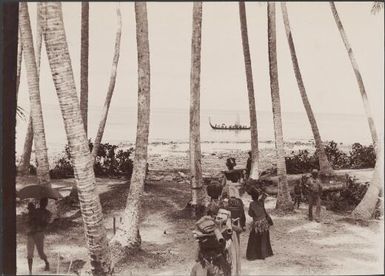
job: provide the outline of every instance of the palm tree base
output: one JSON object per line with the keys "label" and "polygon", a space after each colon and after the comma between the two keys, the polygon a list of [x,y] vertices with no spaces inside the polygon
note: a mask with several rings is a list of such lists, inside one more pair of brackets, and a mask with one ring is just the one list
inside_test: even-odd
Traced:
{"label": "palm tree base", "polygon": [[125,261],[130,256],[136,253],[140,250],[141,244],[141,238],[139,232],[138,235],[134,240],[128,239],[118,239],[116,235],[110,242],[109,246],[112,254],[113,262],[115,264],[121,263]]}
{"label": "palm tree base", "polygon": [[185,210],[189,212],[191,214],[191,218],[196,218],[198,219],[202,217],[204,213],[205,209],[205,205],[203,204],[193,204],[191,200],[186,204]]}
{"label": "palm tree base", "polygon": [[280,200],[277,198],[276,206],[275,209],[281,211],[285,213],[289,213],[294,211],[294,205],[292,201],[290,200]]}

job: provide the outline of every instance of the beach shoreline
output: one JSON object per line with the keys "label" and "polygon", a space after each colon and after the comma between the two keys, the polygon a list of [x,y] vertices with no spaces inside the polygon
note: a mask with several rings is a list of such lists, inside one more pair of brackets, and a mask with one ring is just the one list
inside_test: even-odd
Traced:
{"label": "beach shoreline", "polygon": [[[226,169],[225,162],[227,158],[232,157],[236,159],[237,167],[241,168],[246,166],[250,145],[250,141],[201,141],[202,165],[203,174],[216,174],[221,171]],[[164,170],[165,168],[175,170],[184,170],[189,169],[188,157],[189,151],[189,143],[184,141],[154,141],[149,143],[148,148],[148,161],[150,170]],[[275,142],[270,140],[259,142],[260,160],[260,170],[268,169],[276,163]],[[311,140],[285,141],[285,150],[286,156],[294,152],[301,150],[307,150],[311,155],[315,150],[314,141]],[[55,167],[56,162],[61,158],[65,156],[64,145],[60,147],[48,148],[49,161],[51,169]],[[108,143],[118,145],[118,150],[125,150],[135,147],[135,142],[124,142],[117,143],[105,142]],[[348,153],[351,148],[352,144],[337,143],[339,149]],[[16,155],[16,162],[18,165],[21,155]],[[31,160],[35,160],[33,150]]]}

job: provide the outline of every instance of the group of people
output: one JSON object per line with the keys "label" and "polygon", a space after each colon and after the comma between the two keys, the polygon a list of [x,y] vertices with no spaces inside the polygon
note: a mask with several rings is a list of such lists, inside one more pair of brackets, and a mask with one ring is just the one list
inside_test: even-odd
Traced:
{"label": "group of people", "polygon": [[[249,152],[249,156],[245,170],[241,169],[235,169],[236,163],[235,158],[228,158],[226,161],[226,166],[228,170],[223,172],[224,174],[223,182],[214,181],[207,186],[207,193],[210,197],[210,201],[206,208],[205,215],[215,218],[221,210],[225,209],[230,211],[233,225],[233,229],[236,229],[238,244],[240,244],[240,232],[246,231],[246,217],[243,203],[240,197],[240,187],[246,187],[247,193],[251,196],[252,200],[248,209],[248,214],[252,219],[246,253],[247,260],[264,259],[273,255],[273,252],[270,240],[270,234],[269,230],[273,223],[272,219],[265,209],[265,200],[267,196],[263,188],[258,181],[251,180],[247,180],[250,174],[251,166],[251,152]],[[309,209],[308,217],[311,222],[313,219],[313,208],[316,207],[315,216],[315,221],[320,223],[321,200],[322,186],[318,176],[318,170],[313,169],[310,177],[304,177],[294,186],[294,205],[299,208],[303,196],[306,195],[308,199]]]}
{"label": "group of people", "polygon": [[[315,215],[315,221],[320,223],[321,201],[322,189],[322,185],[319,177],[319,173],[317,169],[312,169],[310,177],[303,176],[301,180],[297,182],[294,188],[294,205],[298,209],[304,196],[307,196],[309,206],[308,207],[308,219],[313,222],[313,207],[316,206]],[[251,169],[251,151],[248,151],[249,156],[247,160],[245,177],[246,179],[249,177]]]}
{"label": "group of people", "polygon": [[240,244],[240,232],[246,231],[246,218],[244,205],[240,197],[240,186],[246,186],[246,192],[251,196],[252,200],[248,210],[248,214],[252,219],[251,227],[246,252],[246,258],[249,260],[264,259],[274,254],[271,246],[270,239],[269,229],[273,224],[272,219],[266,211],[264,204],[265,199],[268,195],[255,183],[246,183],[246,185],[240,185],[244,177],[244,170],[235,170],[236,163],[234,158],[227,158],[226,165],[229,170],[224,172],[224,179],[222,183],[215,181],[211,182],[207,187],[207,193],[210,197],[210,201],[206,207],[205,215],[214,218],[224,209],[230,211],[233,230],[235,231],[238,245]]}
{"label": "group of people", "polygon": [[[263,187],[259,186],[257,182],[252,180],[243,181],[249,177],[251,166],[251,154],[249,151],[249,158],[247,162],[246,170],[235,170],[236,163],[234,158],[227,158],[226,165],[229,171],[224,171],[224,179],[222,183],[215,181],[208,185],[207,189],[207,193],[210,197],[210,201],[205,210],[205,216],[215,218],[221,210],[228,210],[231,215],[233,229],[237,229],[236,234],[238,244],[240,244],[240,232],[246,231],[246,219],[244,205],[240,197],[240,182],[243,182],[247,192],[251,196],[252,200],[249,206],[248,214],[252,219],[251,227],[246,252],[246,258],[249,260],[264,259],[273,255],[270,239],[269,227],[274,224],[266,210],[264,204],[267,194],[263,191]],[[41,198],[39,204],[39,209],[31,201],[28,205],[27,223],[27,255],[29,272],[32,274],[33,255],[35,246],[41,259],[45,262],[45,270],[49,272],[50,266],[44,251],[44,232],[51,219],[52,214],[47,210],[48,198]],[[320,218],[322,186],[318,176],[318,170],[313,170],[310,177],[303,181],[298,182],[294,188],[294,202],[297,208],[299,208],[303,194],[306,193],[308,197],[309,208],[309,212],[308,216],[309,220],[313,220],[313,207],[316,205],[315,220],[320,223]]]}

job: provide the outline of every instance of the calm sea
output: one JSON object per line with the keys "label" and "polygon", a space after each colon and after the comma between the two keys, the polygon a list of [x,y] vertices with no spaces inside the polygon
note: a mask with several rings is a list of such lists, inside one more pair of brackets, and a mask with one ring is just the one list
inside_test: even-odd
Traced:
{"label": "calm sea", "polygon": [[[364,144],[369,144],[371,140],[368,124],[365,116],[340,114],[315,114],[322,138],[326,141],[331,140],[346,144],[357,142]],[[150,142],[166,142],[170,141],[181,142],[188,142],[189,132],[189,112],[185,110],[171,109],[155,109],[151,111],[150,134]],[[248,111],[233,111],[201,110],[201,142],[210,141],[219,142],[223,141],[236,142],[246,142],[250,140],[250,130],[237,131],[224,131],[212,130],[209,124],[209,116],[213,124],[234,124],[238,117],[242,125],[249,125]],[[110,110],[103,141],[113,143],[135,142],[137,114],[135,109],[121,108],[114,108]],[[43,112],[48,147],[50,151],[61,151],[66,142],[66,138],[63,121],[60,112],[57,107],[46,107]],[[285,141],[307,141],[312,139],[312,134],[306,113],[283,113],[283,131]],[[257,112],[259,141],[274,140],[272,112]],[[91,108],[89,110],[89,137],[94,138],[99,124],[101,108]],[[18,120],[17,127],[16,149],[18,154],[22,152],[27,122],[22,120]]]}

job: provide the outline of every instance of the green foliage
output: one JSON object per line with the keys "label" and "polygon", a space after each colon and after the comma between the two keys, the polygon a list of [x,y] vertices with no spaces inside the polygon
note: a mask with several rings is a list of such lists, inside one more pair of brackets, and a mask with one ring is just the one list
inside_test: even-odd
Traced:
{"label": "green foliage", "polygon": [[[350,152],[347,153],[338,148],[337,142],[331,141],[325,147],[325,152],[330,163],[333,169],[355,169],[374,168],[376,160],[376,154],[373,145],[364,146],[359,143],[354,143]],[[286,169],[288,174],[296,174],[307,173],[314,169],[319,169],[318,152],[316,151],[312,155],[306,150],[299,150],[297,153],[292,151],[290,156],[285,157]],[[261,173],[261,176],[268,174],[269,175],[276,175],[277,169],[274,167],[266,170]]]}
{"label": "green foliage", "polygon": [[[117,150],[118,146],[107,143],[103,143],[105,144],[100,144],[95,162],[94,167],[95,176],[100,177],[117,177],[124,176],[130,179],[132,174],[133,168],[133,162],[130,158],[134,148],[130,148],[127,150]],[[61,157],[56,163],[54,169],[50,170],[50,174],[51,178],[55,179],[62,178],[70,178],[74,177],[74,171],[71,162],[71,156],[68,144],[65,147],[65,156]],[[93,148],[93,143],[89,139],[89,147],[91,153]]]}
{"label": "green foliage", "polygon": [[319,169],[319,165],[318,160],[316,154],[311,155],[307,150],[300,150],[297,154],[293,151],[291,155],[291,156],[285,158],[287,173],[290,174],[297,174],[310,171],[314,168],[315,168]]}
{"label": "green foliage", "polygon": [[350,164],[351,162],[351,158],[344,152],[339,149],[336,142],[332,141],[329,144],[325,146],[325,152],[329,161],[330,162],[333,169],[346,169],[351,168]]}
{"label": "green foliage", "polygon": [[347,211],[351,211],[360,203],[364,196],[368,188],[369,183],[362,184],[358,182],[355,178],[347,175],[344,189],[340,191],[328,193],[323,195],[323,200],[326,204],[328,209],[330,210],[343,212]]}
{"label": "green foliage", "polygon": [[51,179],[55,179],[70,178],[74,177],[74,171],[72,167],[72,165],[69,159],[65,157],[61,157],[56,163],[54,168],[49,171]]}
{"label": "green foliage", "polygon": [[355,169],[358,168],[373,168],[375,165],[376,160],[376,156],[375,151],[373,145],[371,145],[367,147],[362,145],[358,143],[354,143],[352,146],[352,151],[350,151],[350,155],[351,167]]}

